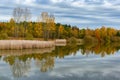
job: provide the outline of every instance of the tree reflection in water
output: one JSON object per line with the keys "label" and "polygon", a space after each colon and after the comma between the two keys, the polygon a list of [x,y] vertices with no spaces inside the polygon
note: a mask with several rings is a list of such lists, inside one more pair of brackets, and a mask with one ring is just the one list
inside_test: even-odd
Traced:
{"label": "tree reflection in water", "polygon": [[11,71],[13,72],[13,76],[16,78],[21,78],[19,77],[27,76],[27,75],[29,72],[31,68],[31,64],[30,64],[33,59],[36,62],[34,63],[37,67],[38,68],[39,68],[41,72],[47,72],[48,70],[52,70],[54,68],[55,58],[64,58],[65,56],[72,55],[76,55],[77,51],[78,51],[83,55],[89,56],[89,54],[101,55],[101,57],[105,57],[105,55],[109,55],[113,54],[120,49],[120,45],[117,44],[119,43],[113,43],[111,44],[95,44],[79,45],[71,45],[56,47],[55,50],[51,51],[52,52],[47,52],[43,54],[39,53],[26,54],[15,56],[11,56],[13,55],[6,56],[4,57],[4,61],[6,61],[11,67]]}
{"label": "tree reflection in water", "polygon": [[84,55],[94,54],[97,55],[101,55],[101,57],[104,57],[106,55],[111,55],[118,51],[120,48],[120,44],[116,43],[106,44],[101,44],[103,43],[99,44],[92,44],[82,45],[81,49],[81,53]]}
{"label": "tree reflection in water", "polygon": [[40,69],[41,72],[45,72],[49,70],[52,70],[54,66],[54,57],[47,57],[46,59],[41,60],[37,59],[34,61],[36,61],[36,65],[39,69],[40,67]]}
{"label": "tree reflection in water", "polygon": [[24,62],[19,60],[18,57],[15,57],[14,60],[14,62],[10,67],[13,74],[14,78],[19,78],[23,76],[27,76],[28,72],[29,74],[30,68],[30,64],[31,60],[29,59],[28,59]]}

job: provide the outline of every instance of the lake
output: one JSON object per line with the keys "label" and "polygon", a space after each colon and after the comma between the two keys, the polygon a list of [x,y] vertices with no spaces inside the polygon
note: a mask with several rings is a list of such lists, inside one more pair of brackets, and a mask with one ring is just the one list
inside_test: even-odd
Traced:
{"label": "lake", "polygon": [[115,43],[111,44],[99,44],[77,45],[57,46],[53,48],[41,49],[31,50],[33,49],[27,50],[0,50],[0,80],[120,80],[120,49],[120,45],[117,44],[119,43]]}

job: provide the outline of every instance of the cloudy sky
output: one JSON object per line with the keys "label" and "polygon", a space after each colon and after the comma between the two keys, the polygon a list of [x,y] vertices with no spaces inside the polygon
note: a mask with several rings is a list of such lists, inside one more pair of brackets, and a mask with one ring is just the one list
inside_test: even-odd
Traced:
{"label": "cloudy sky", "polygon": [[88,28],[86,27],[92,28],[96,28],[101,26],[105,26],[112,27],[120,29],[119,27],[120,25],[120,0],[0,0],[0,21],[8,21],[12,16],[13,9],[16,7],[22,7],[22,8],[26,7],[31,9],[32,15],[32,21],[36,21],[36,17],[40,15],[42,13],[40,12],[45,12],[54,13],[56,19],[56,23],[57,22],[65,24],[69,24],[78,26],[80,28]]}

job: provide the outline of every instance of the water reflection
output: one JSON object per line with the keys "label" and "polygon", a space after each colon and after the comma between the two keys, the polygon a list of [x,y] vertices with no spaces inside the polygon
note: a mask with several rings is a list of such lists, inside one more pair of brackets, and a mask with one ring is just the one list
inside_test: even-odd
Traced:
{"label": "water reflection", "polygon": [[15,63],[14,61],[13,65],[11,65],[11,69],[13,73],[13,75],[15,78],[19,78],[23,76],[27,76],[28,72],[29,74],[30,68],[30,61],[31,63],[30,59],[28,59],[25,61],[24,62],[19,60],[17,56],[15,59]]}
{"label": "water reflection", "polygon": [[120,44],[116,43],[113,43],[109,44],[93,44],[83,45],[81,48],[81,53],[84,55],[94,54],[97,55],[101,55],[101,57],[104,57],[105,55],[109,55],[113,54],[119,50],[120,48]]}
{"label": "water reflection", "polygon": [[54,66],[54,57],[48,57],[42,60],[37,59],[35,60],[36,62],[36,67],[37,65],[38,69],[39,67],[41,72],[45,72],[49,70],[52,70]]}
{"label": "water reflection", "polygon": [[[8,52],[7,54],[8,51],[7,50],[5,55],[2,53],[5,52],[5,51],[2,51],[0,52],[1,56],[0,58],[3,57],[3,60],[10,65],[10,68],[15,79],[16,78],[20,78],[26,76],[28,76],[31,70],[31,64],[32,66],[31,62],[34,61],[34,65],[38,68],[40,72],[45,72],[52,71],[54,69],[55,63],[56,58],[62,59],[63,58],[66,56],[71,55],[76,55],[78,51],[80,54],[88,56],[92,54],[99,55],[102,57],[105,57],[105,55],[112,55],[117,51],[120,49],[120,45],[117,44],[119,43],[114,43],[110,44],[95,44],[79,45],[73,45],[61,46],[57,46],[53,49],[47,49],[48,51],[43,54],[42,53],[44,52],[41,52],[46,50],[42,50],[36,51],[38,53],[33,52],[33,54],[29,49],[28,52],[26,50],[21,51],[21,54],[19,50],[17,53],[17,51],[13,51],[13,53],[12,52],[11,50],[11,54],[8,55],[7,56]],[[14,52],[16,52],[16,54],[15,55],[11,55],[15,53]],[[1,55],[3,54],[4,56]]]}

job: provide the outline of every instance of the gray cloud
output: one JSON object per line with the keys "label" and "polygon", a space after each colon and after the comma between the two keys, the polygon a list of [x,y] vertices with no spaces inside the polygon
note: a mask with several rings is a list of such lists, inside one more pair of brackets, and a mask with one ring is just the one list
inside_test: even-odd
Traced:
{"label": "gray cloud", "polygon": [[[9,20],[10,17],[2,18],[5,17],[7,14],[7,16],[11,16],[14,8],[19,6],[22,7],[26,7],[30,8],[33,16],[32,20],[36,20],[35,18],[39,15],[40,15],[41,12],[46,11],[52,13],[54,13],[56,18],[56,22],[57,22],[80,26],[81,28],[82,24],[84,27],[89,26],[91,27],[89,28],[95,28],[92,26],[103,26],[101,25],[111,26],[109,25],[114,26],[112,25],[116,26],[117,29],[120,24],[120,20],[119,16],[120,12],[120,4],[119,0],[15,0],[11,1],[7,0],[1,0],[0,3],[0,19],[1,21]],[[85,25],[87,26],[84,26]]]}

